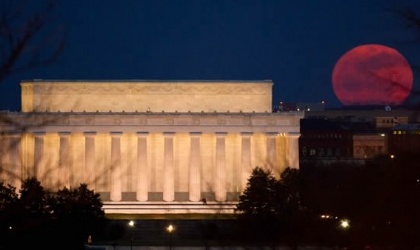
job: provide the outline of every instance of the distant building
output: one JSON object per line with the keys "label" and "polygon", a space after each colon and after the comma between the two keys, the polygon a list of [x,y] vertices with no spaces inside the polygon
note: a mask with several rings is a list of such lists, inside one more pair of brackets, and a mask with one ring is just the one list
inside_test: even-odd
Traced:
{"label": "distant building", "polygon": [[408,124],[403,124],[394,126],[390,131],[388,140],[389,148],[389,153],[393,155],[397,155],[400,153],[420,153],[420,123],[410,123]]}
{"label": "distant building", "polygon": [[279,112],[298,111],[308,111],[306,112],[313,111],[324,111],[325,109],[325,103],[326,102],[322,101],[318,103],[290,103],[280,102],[278,106],[274,106],[273,111],[275,112]]}
{"label": "distant building", "polygon": [[324,118],[333,120],[337,121],[352,122],[365,122],[373,124],[377,130],[385,129],[382,131],[387,131],[394,126],[398,124],[402,124],[411,123],[415,122],[420,121],[420,113],[415,110],[401,109],[386,110],[384,109],[328,109],[330,110],[305,112],[305,118]]}
{"label": "distant building", "polygon": [[379,155],[383,155],[388,153],[388,145],[387,141],[386,134],[380,133],[372,133],[370,134],[357,134],[353,135],[353,157],[356,159],[369,159]]}
{"label": "distant building", "polygon": [[316,103],[297,103],[296,106],[296,110],[299,111],[304,111],[308,112],[315,111],[324,111],[325,109],[325,103],[323,102],[320,102]]}
{"label": "distant building", "polygon": [[419,121],[419,115],[417,111],[413,110],[397,110],[386,109],[382,110],[368,109],[353,110],[341,109],[339,110],[330,110],[305,112],[305,118],[301,120],[301,136],[299,140],[300,159],[301,165],[317,162],[322,163],[330,163],[345,162],[362,163],[367,159],[380,155],[393,153],[397,150],[401,150],[411,148],[420,143],[418,136],[414,136],[415,132],[414,126],[408,123]]}
{"label": "distant building", "polygon": [[351,159],[353,156],[353,135],[351,130],[339,123],[326,119],[302,119],[300,124],[301,134],[299,141],[300,158],[301,164],[317,162],[325,164]]}

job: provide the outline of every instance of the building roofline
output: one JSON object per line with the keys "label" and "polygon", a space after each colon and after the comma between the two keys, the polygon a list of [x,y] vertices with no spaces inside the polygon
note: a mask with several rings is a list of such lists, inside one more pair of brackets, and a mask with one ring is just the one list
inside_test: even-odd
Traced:
{"label": "building roofline", "polygon": [[21,83],[41,83],[39,84],[48,83],[105,83],[216,83],[214,84],[221,83],[225,83],[223,84],[230,83],[273,83],[273,81],[268,79],[262,80],[190,80],[192,79],[186,80],[175,80],[153,79],[149,80],[143,79],[96,79],[92,80],[92,79],[87,80],[81,79],[33,79],[31,80],[22,80]]}

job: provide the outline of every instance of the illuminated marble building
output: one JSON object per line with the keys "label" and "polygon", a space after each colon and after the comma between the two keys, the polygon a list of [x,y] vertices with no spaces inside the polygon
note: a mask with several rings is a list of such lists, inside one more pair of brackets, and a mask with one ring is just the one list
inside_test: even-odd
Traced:
{"label": "illuminated marble building", "polygon": [[[22,96],[22,112],[1,112],[0,116],[2,180],[13,185],[19,189],[22,179],[35,176],[45,188],[54,190],[64,186],[77,187],[81,183],[87,183],[90,188],[101,194],[106,214],[140,214],[231,213],[254,167],[261,166],[272,170],[277,177],[285,167],[299,168],[298,140],[300,119],[304,116],[302,112],[271,113],[273,81],[54,81],[35,80],[21,82]],[[203,206],[202,199],[207,200],[207,206]]]}

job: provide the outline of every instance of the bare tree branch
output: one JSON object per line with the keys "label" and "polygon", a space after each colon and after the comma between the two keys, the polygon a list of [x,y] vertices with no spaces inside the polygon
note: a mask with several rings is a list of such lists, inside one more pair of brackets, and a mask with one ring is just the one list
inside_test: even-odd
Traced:
{"label": "bare tree branch", "polygon": [[408,6],[404,5],[400,5],[398,6],[397,6],[393,9],[389,9],[393,12],[399,16],[402,17],[403,22],[407,28],[413,28],[418,29],[420,26],[420,17],[416,10],[415,10]]}
{"label": "bare tree branch", "polygon": [[10,75],[34,68],[48,65],[55,62],[64,49],[66,35],[63,30],[57,29],[50,30],[49,24],[53,23],[53,15],[56,5],[56,0],[45,0],[45,6],[39,7],[37,9],[26,14],[29,9],[30,11],[29,1],[25,1],[23,5],[18,5],[17,1],[7,0],[0,5],[0,83]]}
{"label": "bare tree branch", "polygon": [[[420,1],[416,0],[402,1],[398,0],[389,6],[384,9],[395,15],[401,23],[402,27],[406,28],[410,30],[414,36],[413,38],[406,42],[412,45],[414,44],[416,45],[420,44]],[[404,89],[405,87],[400,82],[392,81],[391,83],[393,87],[402,88],[406,91],[410,91],[410,95],[407,101],[410,105],[419,105],[420,89],[410,89],[412,90]],[[414,72],[419,72],[420,67],[412,64],[412,68]]]}

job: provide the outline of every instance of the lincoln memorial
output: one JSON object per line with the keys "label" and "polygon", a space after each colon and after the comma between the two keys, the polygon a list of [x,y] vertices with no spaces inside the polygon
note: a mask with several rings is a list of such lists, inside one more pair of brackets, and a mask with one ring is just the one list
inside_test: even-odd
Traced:
{"label": "lincoln memorial", "polygon": [[298,142],[300,121],[304,112],[272,112],[272,81],[112,81],[62,81],[35,80],[21,82],[21,112],[0,111],[0,152],[1,180],[14,186],[19,190],[22,180],[35,176],[44,188],[54,190],[64,187],[78,187],[80,183],[87,183],[89,188],[100,194],[107,214],[190,214],[232,213],[240,194],[244,189],[253,168],[259,166],[270,170],[277,178],[286,167],[299,168]]}

